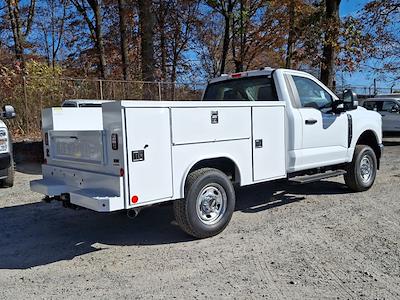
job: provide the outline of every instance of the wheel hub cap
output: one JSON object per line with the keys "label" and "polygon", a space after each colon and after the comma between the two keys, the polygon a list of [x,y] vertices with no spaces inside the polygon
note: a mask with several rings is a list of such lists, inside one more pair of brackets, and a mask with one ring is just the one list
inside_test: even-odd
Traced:
{"label": "wheel hub cap", "polygon": [[197,214],[200,220],[207,225],[211,225],[217,223],[222,217],[226,209],[227,198],[226,194],[224,190],[220,185],[214,183],[206,186],[202,189],[198,196],[197,201]]}
{"label": "wheel hub cap", "polygon": [[360,163],[360,173],[361,177],[364,182],[368,182],[371,178],[373,174],[373,164],[370,157],[366,155],[364,155]]}

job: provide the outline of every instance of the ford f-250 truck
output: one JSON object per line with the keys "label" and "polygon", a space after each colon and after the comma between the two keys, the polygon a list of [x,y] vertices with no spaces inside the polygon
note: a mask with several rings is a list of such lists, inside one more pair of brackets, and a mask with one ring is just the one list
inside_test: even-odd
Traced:
{"label": "ford f-250 truck", "polygon": [[291,70],[266,68],[259,70],[222,76],[209,82],[202,101],[122,101],[103,104],[101,108],[53,108],[45,109],[42,116],[45,163],[43,167],[43,179],[31,181],[31,189],[47,196],[45,200],[59,199],[68,207],[82,207],[101,212],[125,210],[133,216],[140,208],[172,200],[176,221],[185,232],[197,238],[209,237],[220,233],[229,223],[235,207],[235,194],[234,185],[243,186],[273,180],[294,178],[303,183],[344,174],[344,181],[352,191],[364,191],[370,188],[374,182],[382,153],[382,123],[380,114],[357,106],[357,96],[348,90],[341,100],[317,79],[307,73]]}
{"label": "ford f-250 truck", "polygon": [[15,111],[13,107],[9,105],[4,106],[2,111],[0,111],[0,187],[12,187],[14,183],[14,163],[12,149],[12,145],[11,136],[5,123],[1,119],[10,119],[15,117]]}

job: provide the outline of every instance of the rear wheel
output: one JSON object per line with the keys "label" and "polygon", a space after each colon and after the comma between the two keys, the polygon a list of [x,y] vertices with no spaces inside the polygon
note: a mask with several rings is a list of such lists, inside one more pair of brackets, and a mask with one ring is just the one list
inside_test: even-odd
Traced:
{"label": "rear wheel", "polygon": [[219,170],[211,168],[204,168],[195,171],[189,174],[185,187],[185,198],[183,199],[174,201],[174,212],[175,218],[180,227],[187,233],[197,238],[204,238],[213,236],[223,231],[228,224],[232,216],[235,205],[235,192],[231,182],[227,176]]}
{"label": "rear wheel", "polygon": [[371,147],[366,145],[357,145],[354,152],[353,161],[349,165],[347,169],[347,174],[344,175],[345,182],[348,187],[352,190],[358,192],[368,190],[373,184],[375,180],[377,171],[377,159],[375,153]]}

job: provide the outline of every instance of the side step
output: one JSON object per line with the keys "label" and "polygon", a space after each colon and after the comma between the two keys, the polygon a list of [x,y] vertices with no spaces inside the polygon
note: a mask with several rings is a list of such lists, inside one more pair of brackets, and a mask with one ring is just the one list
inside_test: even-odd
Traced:
{"label": "side step", "polygon": [[294,183],[300,184],[304,184],[319,181],[325,179],[339,176],[343,175],[347,173],[345,170],[337,170],[335,171],[330,171],[323,173],[318,174],[301,176],[293,177],[293,178],[289,180]]}

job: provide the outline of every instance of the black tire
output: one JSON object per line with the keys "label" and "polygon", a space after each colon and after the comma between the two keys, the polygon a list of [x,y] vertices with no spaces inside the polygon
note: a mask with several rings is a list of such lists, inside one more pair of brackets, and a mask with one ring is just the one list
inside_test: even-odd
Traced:
{"label": "black tire", "polygon": [[7,177],[4,179],[0,180],[0,187],[4,187],[2,188],[8,187],[12,187],[14,184],[14,165],[13,161],[11,161],[11,165],[7,170]]}
{"label": "black tire", "polygon": [[[346,184],[352,191],[359,192],[368,190],[373,184],[375,180],[377,172],[377,161],[376,154],[370,146],[364,145],[356,145],[352,162],[348,166],[346,170],[347,174],[344,175],[344,179]],[[369,171],[365,171],[365,168],[369,169]]]}
{"label": "black tire", "polygon": [[219,170],[211,168],[202,168],[189,174],[185,186],[185,198],[173,202],[173,208],[176,221],[183,231],[192,236],[198,238],[207,238],[218,234],[224,230],[228,224],[234,211],[235,205],[235,192],[232,183],[224,173]]}

